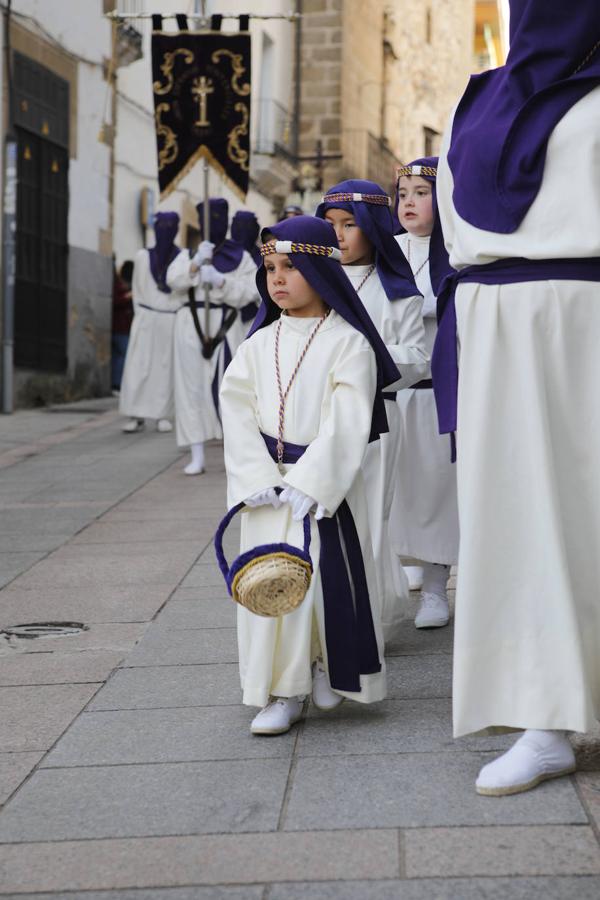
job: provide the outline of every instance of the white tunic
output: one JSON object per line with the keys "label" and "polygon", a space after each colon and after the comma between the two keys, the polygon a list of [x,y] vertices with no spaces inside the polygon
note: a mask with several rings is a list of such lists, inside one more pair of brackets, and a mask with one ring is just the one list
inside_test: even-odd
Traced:
{"label": "white tunic", "polygon": [[[275,370],[275,323],[258,331],[241,346],[223,378],[220,397],[223,422],[225,459],[228,481],[228,501],[231,506],[270,486],[290,484],[320,502],[331,516],[345,498],[353,514],[362,549],[382,669],[380,673],[361,676],[361,692],[343,694],[362,703],[380,700],[387,693],[377,590],[361,464],[369,436],[376,381],[375,355],[365,338],[332,309],[315,338],[293,384],[286,403],[284,440],[309,447],[297,464],[286,466],[283,477],[268,453],[260,432],[277,437],[279,402]],[[315,572],[307,595],[296,611],[276,619],[263,618],[238,607],[238,641],[243,703],[263,707],[270,696],[294,696],[311,692],[311,663],[319,646],[327,665],[322,588],[319,572],[319,534],[313,518],[311,553]],[[270,506],[250,510],[242,515],[241,552],[262,544],[283,541],[302,547],[302,523],[292,522],[289,504],[275,510]],[[317,318],[281,317],[280,358],[282,382],[287,385]]]}
{"label": "white tunic", "polygon": [[132,417],[157,419],[170,417],[173,412],[174,377],[173,368],[173,336],[177,311],[185,301],[185,294],[175,290],[170,293],[160,291],[152,275],[148,250],[142,249],[135,255],[132,290],[134,316],[127,352],[119,400],[119,409],[122,414]]}
{"label": "white tunic", "polygon": [[[409,593],[408,581],[397,555],[393,552],[390,541],[390,513],[399,471],[400,412],[394,400],[385,403],[390,432],[381,436],[380,440],[369,444],[363,462],[363,472],[367,491],[370,529],[377,572],[380,582],[383,633],[386,641],[393,640],[398,624],[406,617]],[[422,299],[419,295],[390,302],[381,283],[378,273],[375,269],[361,287],[359,296],[396,364],[402,377],[398,387],[407,388],[424,377],[429,369],[429,360],[426,352],[422,313]],[[344,270],[356,290],[360,286],[371,266],[344,266]]]}
{"label": "white tunic", "polygon": [[[186,446],[221,437],[221,426],[214,400],[223,375],[225,342],[221,343],[209,361],[202,356],[200,342],[189,307],[182,307],[177,316],[175,326],[175,408],[177,445]],[[214,337],[221,325],[224,306],[240,309],[258,296],[255,282],[256,267],[250,255],[245,250],[240,263],[234,271],[224,274],[225,282],[222,288],[210,288],[210,302],[223,308],[210,310],[210,334]],[[201,329],[205,332],[204,289],[200,282],[200,272],[190,275],[190,256],[187,250],[179,254],[169,268],[167,274],[167,284],[187,292],[190,287],[194,287]],[[249,325],[242,323],[240,313],[227,333],[226,341],[232,356],[246,335]]]}
{"label": "white tunic", "polygon": [[[460,284],[456,298],[460,354],[458,413],[458,488],[461,536],[457,592],[454,664],[454,731],[457,736],[494,726],[517,728],[591,730],[600,714],[600,554],[600,416],[598,412],[599,359],[595,336],[600,334],[600,285],[581,281],[542,281],[498,286]],[[589,124],[600,119],[600,87],[578,102],[559,122],[549,140],[543,181],[539,192],[518,230],[511,234],[490,233],[470,226],[459,217],[452,205],[453,181],[447,162],[448,131],[438,171],[438,202],[451,263],[456,267],[508,257],[600,257],[600,131]]]}
{"label": "white tunic", "polygon": [[[450,460],[450,438],[439,434],[436,406],[432,388],[399,392],[397,398],[401,421],[399,471],[391,515],[391,537],[393,549],[398,555],[426,562],[451,565],[457,562],[459,534],[456,486],[456,469]],[[436,302],[430,279],[428,259],[430,238],[401,234],[396,239],[408,259],[410,242],[410,264],[414,272],[418,272],[416,283],[424,298],[423,310],[427,351],[431,354],[437,329]],[[429,370],[424,378],[431,378]]]}

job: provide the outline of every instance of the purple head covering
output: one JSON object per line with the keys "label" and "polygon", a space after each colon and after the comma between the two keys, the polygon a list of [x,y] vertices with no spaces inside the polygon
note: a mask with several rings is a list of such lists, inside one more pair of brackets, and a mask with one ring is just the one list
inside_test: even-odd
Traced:
{"label": "purple head covering", "polygon": [[260,227],[255,214],[250,211],[241,210],[236,212],[231,222],[231,235],[232,239],[242,245],[245,250],[251,255],[257,267],[261,265],[262,260],[260,251],[256,244],[259,235]]}
{"label": "purple head covering", "polygon": [[[346,180],[330,188],[317,209],[316,215],[323,219],[328,209],[342,209],[352,214],[358,226],[375,248],[375,261],[379,277],[388,298],[391,301],[419,295],[410,266],[393,235],[393,222],[388,195],[377,183],[365,180]],[[358,199],[365,196],[372,199]],[[381,198],[381,204],[375,198]]]}
{"label": "purple head covering", "polygon": [[166,283],[166,273],[170,264],[180,252],[180,248],[175,245],[174,241],[178,231],[179,223],[179,215],[174,212],[156,213],[153,224],[155,235],[156,245],[149,249],[150,270],[159,290],[164,293],[170,293],[171,290]]}
{"label": "purple head covering", "polygon": [[574,104],[600,83],[600,11],[598,0],[579,0],[575,5],[559,0],[510,0],[510,49],[505,66],[472,77],[455,113],[448,159],[454,179],[453,201],[458,214],[473,226],[497,233],[512,233],[518,228],[538,193],[542,181],[548,140],[557,124]]}
{"label": "purple head covering", "polygon": [[[423,157],[415,160],[406,166],[401,167],[398,171],[398,176],[395,199],[394,216],[398,223],[397,233],[405,233],[406,229],[399,224],[398,214],[399,200],[399,180],[402,175],[417,175],[432,184],[432,202],[434,223],[429,246],[429,270],[433,293],[437,296],[444,278],[453,271],[449,263],[449,256],[445,246],[437,203],[436,188],[436,180],[437,174],[432,174],[431,169],[437,173],[438,157]],[[409,173],[405,170],[413,170]]]}
{"label": "purple head covering", "polygon": [[[327,305],[335,310],[368,340],[375,353],[377,365],[377,390],[374,405],[370,440],[375,440],[381,434],[389,431],[382,393],[387,386],[399,380],[399,373],[380,336],[344,271],[338,259],[318,254],[290,251],[288,254],[293,264]],[[339,253],[338,243],[333,229],[328,223],[312,216],[300,216],[285,220],[262,231],[262,238],[271,233],[277,241],[310,244],[333,248]],[[268,295],[265,265],[261,265],[257,272],[256,280],[262,302],[249,336],[259,329],[270,324],[279,318],[281,311]]]}
{"label": "purple head covering", "polygon": [[[216,245],[213,255],[212,263],[217,270],[222,273],[228,273],[237,269],[240,264],[244,250],[242,245],[232,240],[226,239],[229,222],[228,217],[228,202],[223,198],[210,198],[209,203],[209,240]],[[196,206],[201,235],[203,239],[203,213],[204,205],[202,201]]]}

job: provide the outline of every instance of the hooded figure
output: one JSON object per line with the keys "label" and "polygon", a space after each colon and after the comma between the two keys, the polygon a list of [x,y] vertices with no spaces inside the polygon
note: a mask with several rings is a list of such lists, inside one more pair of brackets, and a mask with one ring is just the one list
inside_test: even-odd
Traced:
{"label": "hooded figure", "polygon": [[250,211],[241,210],[235,213],[231,223],[231,235],[232,239],[240,244],[252,257],[257,267],[261,266],[261,257],[257,242],[259,236],[260,228],[256,215]]}
{"label": "hooded figure", "polygon": [[[292,614],[267,620],[238,607],[238,640],[244,704],[265,707],[252,723],[253,734],[282,733],[302,715],[299,696],[313,690],[313,699],[321,708],[332,708],[344,697],[370,703],[385,696],[385,665],[379,615],[378,585],[373,561],[361,464],[368,443],[388,431],[382,393],[399,378],[396,366],[342,268],[335,233],[327,223],[311,217],[295,217],[263,231],[264,264],[256,273],[262,303],[251,333],[240,348],[222,380],[221,397],[229,506],[243,502],[251,508],[242,517],[241,552],[276,541],[298,547],[304,544],[302,517],[311,514],[310,554],[314,572],[305,600]],[[294,302],[313,305],[304,315]],[[309,510],[317,505],[316,518]]]}
{"label": "hooded figure", "polygon": [[[209,239],[203,239],[192,258],[187,250],[178,255],[168,269],[166,281],[172,289],[186,292],[187,303],[178,316],[175,329],[175,386],[177,442],[179,446],[189,446],[192,458],[184,470],[189,476],[204,472],[204,444],[206,440],[220,438],[222,433],[219,419],[218,392],[223,373],[245,335],[247,326],[243,324],[240,311],[256,298],[255,277],[256,267],[251,257],[240,244],[226,237],[229,225],[227,200],[212,197],[209,201]],[[201,202],[197,207],[199,227],[202,235],[204,206]],[[205,307],[207,292],[209,305],[208,316]]]}
{"label": "hooded figure", "polygon": [[[390,198],[377,183],[363,180],[348,180],[329,188],[317,210],[317,216],[324,218],[334,227],[343,251],[344,269],[397,365],[401,375],[400,388],[406,389],[429,373],[422,314],[422,299],[407,261],[394,237]],[[387,643],[398,637],[400,625],[409,610],[409,585],[397,555],[392,549],[390,538],[390,514],[398,477],[401,421],[398,407],[393,396],[386,404],[390,433],[378,444],[370,447],[364,459],[363,472],[367,484],[370,524],[374,553],[381,584],[383,631]]]}
{"label": "hooded figure", "polygon": [[175,212],[157,213],[154,220],[155,244],[152,248],[139,250],[135,257],[132,290],[134,317],[128,345],[119,400],[120,412],[129,417],[122,429],[128,434],[143,429],[145,418],[157,419],[157,430],[172,431],[170,418],[173,414],[174,378],[173,363],[173,339],[175,315],[186,299],[184,292],[171,290],[166,283],[166,269],[180,254],[180,248],[174,243],[179,228],[179,217]]}
{"label": "hooded figure", "polygon": [[434,387],[451,387],[439,395],[440,429],[457,433],[457,468],[461,539],[457,588],[453,685],[453,720],[455,737],[488,729],[526,730],[509,751],[483,768],[475,782],[478,793],[495,796],[519,792],[575,769],[575,756],[565,733],[593,731],[600,716],[600,605],[596,601],[600,576],[597,548],[600,537],[600,422],[597,392],[600,368],[595,336],[600,330],[600,100],[600,18],[597,0],[583,0],[572,6],[560,0],[511,0],[511,46],[506,65],[470,81],[442,143],[437,187],[439,210],[451,264],[457,271],[442,288],[439,303],[440,320],[434,353]]}

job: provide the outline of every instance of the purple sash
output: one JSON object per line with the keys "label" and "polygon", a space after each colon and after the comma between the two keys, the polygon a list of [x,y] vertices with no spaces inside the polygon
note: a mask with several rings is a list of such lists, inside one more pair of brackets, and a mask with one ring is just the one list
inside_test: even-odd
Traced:
{"label": "purple sash", "polygon": [[[333,689],[350,692],[361,692],[360,675],[373,674],[381,671],[377,644],[361,547],[353,517],[348,504],[344,499],[332,518],[324,518],[317,523],[321,542],[319,565],[323,591],[325,630],[330,681]],[[287,464],[296,463],[308,447],[285,442],[283,460]],[[277,440],[269,435],[261,434],[273,460],[277,460]]]}
{"label": "purple sash", "polygon": [[456,459],[454,436],[457,425],[458,371],[457,328],[455,297],[457,286],[461,283],[470,283],[498,285],[539,281],[567,280],[578,281],[600,281],[600,258],[577,258],[533,260],[522,258],[501,259],[485,265],[469,266],[453,273],[444,280],[438,298],[438,328],[432,356],[431,367],[440,434],[452,434],[452,462]]}

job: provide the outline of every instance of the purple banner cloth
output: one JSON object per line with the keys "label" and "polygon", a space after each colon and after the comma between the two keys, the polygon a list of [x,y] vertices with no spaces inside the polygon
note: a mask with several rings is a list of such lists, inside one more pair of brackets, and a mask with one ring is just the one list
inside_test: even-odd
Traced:
{"label": "purple banner cloth", "polygon": [[[333,689],[352,692],[361,692],[360,675],[380,673],[381,668],[361,547],[350,507],[344,500],[332,518],[323,518],[317,523],[321,542],[319,565],[323,592],[326,641],[330,682]],[[301,458],[308,447],[285,442],[283,460],[287,464],[293,464]],[[277,439],[265,434],[261,434],[272,459],[277,460]]]}
{"label": "purple banner cloth", "polygon": [[468,267],[456,272],[445,280],[438,298],[438,330],[432,356],[431,367],[440,433],[455,434],[457,426],[458,368],[457,329],[455,295],[458,284],[465,283],[495,285],[563,280],[600,282],[600,258],[582,258],[531,260],[523,258],[501,259],[486,265]]}

